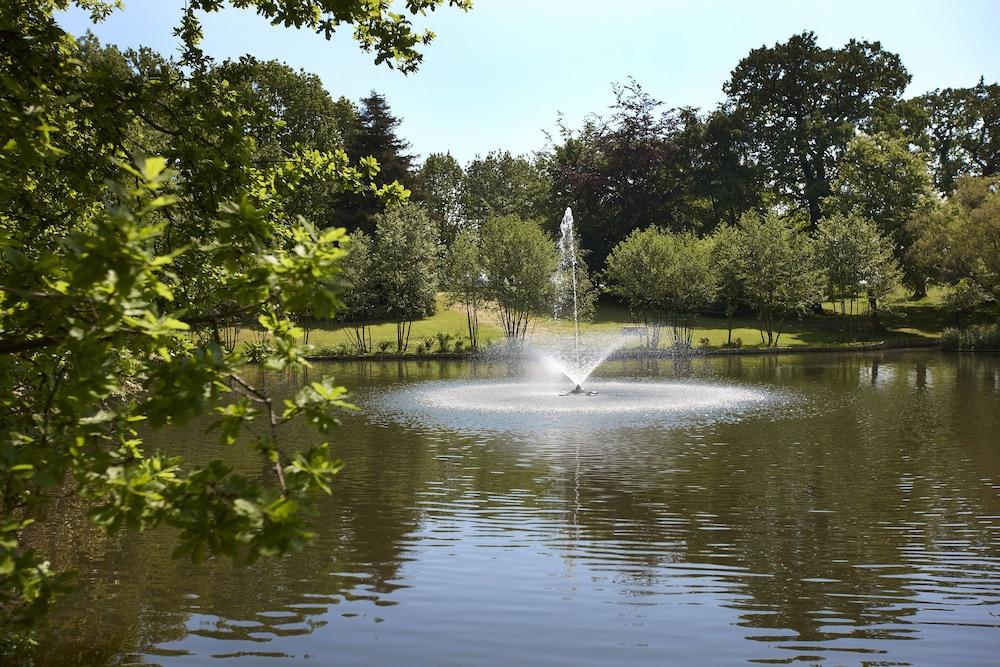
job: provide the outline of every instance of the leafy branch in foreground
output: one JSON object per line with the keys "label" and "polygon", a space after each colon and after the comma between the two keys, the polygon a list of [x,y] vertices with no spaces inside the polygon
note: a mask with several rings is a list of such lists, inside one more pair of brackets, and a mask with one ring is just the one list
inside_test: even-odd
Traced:
{"label": "leafy branch in foreground", "polygon": [[[99,21],[121,4],[112,0],[15,0],[0,5],[0,296],[0,604],[0,654],[16,631],[31,627],[68,581],[25,541],[25,530],[43,513],[48,497],[77,495],[88,503],[92,520],[109,531],[172,526],[180,537],[176,553],[199,560],[216,553],[247,561],[300,548],[311,536],[301,509],[308,494],[327,491],[339,467],[325,443],[297,452],[282,441],[281,430],[292,420],[305,420],[325,435],[336,423],[336,412],[348,407],[345,390],[328,380],[316,381],[281,403],[242,378],[243,356],[223,329],[252,318],[274,343],[259,360],[273,369],[308,366],[293,316],[329,317],[340,305],[341,263],[347,238],[343,229],[319,229],[299,216],[290,202],[303,184],[320,182],[332,193],[364,194],[395,206],[408,197],[400,183],[375,184],[380,165],[370,157],[352,164],[343,149],[295,144],[285,149],[282,160],[266,160],[258,137],[271,137],[282,122],[200,51],[199,12],[220,11],[223,2],[200,0],[187,3],[176,32],[182,43],[182,61],[173,62],[148,49],[124,52],[98,46],[93,36],[77,40],[60,29],[53,13],[75,3]],[[350,26],[363,49],[406,72],[420,63],[417,46],[430,40],[382,0],[264,2],[248,0],[230,4],[255,10],[273,23],[311,28],[328,36],[337,26]],[[194,467],[168,452],[146,452],[142,436],[151,429],[207,418],[225,445],[252,447],[271,471],[272,483],[242,476],[220,460]],[[405,10],[416,16],[445,3],[441,0],[410,0]]]}

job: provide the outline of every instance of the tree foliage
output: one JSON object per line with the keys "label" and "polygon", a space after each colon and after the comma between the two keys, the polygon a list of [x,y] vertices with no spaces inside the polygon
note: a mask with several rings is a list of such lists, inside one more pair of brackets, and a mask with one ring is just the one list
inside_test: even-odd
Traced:
{"label": "tree foliage", "polygon": [[380,289],[380,302],[387,317],[397,325],[396,352],[404,352],[408,346],[412,321],[434,314],[438,281],[438,268],[439,250],[436,229],[424,210],[415,204],[391,208],[375,217],[375,239],[372,267],[376,283]]}
{"label": "tree foliage", "polygon": [[[255,319],[274,341],[261,360],[271,369],[308,365],[291,313],[331,314],[340,304],[337,292],[345,236],[342,228],[321,229],[287,212],[286,201],[304,179],[322,179],[338,192],[366,192],[393,204],[406,196],[401,186],[375,186],[376,162],[351,163],[344,151],[295,146],[284,162],[257,161],[263,147],[253,129],[272,123],[268,136],[279,137],[278,120],[265,105],[248,105],[239,88],[221,78],[201,51],[198,13],[218,11],[223,3],[211,0],[188,1],[180,20],[181,62],[172,63],[145,49],[123,57],[79,42],[60,29],[52,14],[68,1],[17,0],[0,6],[3,94],[0,98],[0,486],[0,608],[5,624],[28,624],[47,608],[63,582],[41,555],[20,546],[19,537],[54,488],[86,499],[94,521],[109,531],[170,525],[178,532],[177,554],[200,560],[213,553],[249,560],[297,549],[311,537],[299,507],[310,492],[327,490],[337,467],[324,444],[297,451],[279,438],[287,422],[302,418],[325,433],[335,425],[335,411],[346,406],[344,389],[327,380],[315,381],[281,404],[242,377],[242,352],[224,346],[220,330],[234,317]],[[417,46],[431,36],[412,32],[408,18],[380,2],[264,2],[235,0],[234,7],[254,9],[272,22],[311,28],[326,35],[345,25],[375,58],[409,72],[420,62]],[[254,481],[217,460],[198,466],[144,448],[140,431],[208,416],[223,443],[252,447],[272,472],[271,483]],[[78,0],[99,19],[116,4]],[[443,3],[434,0],[410,0],[405,8],[415,14]]]}
{"label": "tree foliage", "polygon": [[894,245],[890,237],[879,230],[874,222],[855,211],[847,215],[835,214],[821,220],[816,230],[815,245],[816,257],[827,278],[827,297],[834,303],[835,307],[839,304],[842,316],[846,317],[855,312],[855,303],[858,298],[866,297],[874,325],[878,326],[879,305],[899,285],[901,273],[894,255]]}
{"label": "tree foliage", "polygon": [[811,241],[805,231],[807,223],[796,217],[783,216],[772,213],[765,214],[747,213],[741,219],[738,225],[742,248],[739,273],[743,283],[746,301],[758,315],[762,343],[768,347],[777,346],[786,317],[806,312],[811,305],[822,300],[825,281],[823,271],[817,266]]}
{"label": "tree foliage", "polygon": [[418,196],[426,203],[430,217],[437,225],[440,239],[445,246],[450,246],[465,225],[464,204],[465,174],[464,170],[457,160],[449,153],[432,153],[426,159],[419,169],[416,179]]}
{"label": "tree foliage", "polygon": [[508,151],[494,151],[483,157],[478,157],[467,164],[463,194],[463,216],[471,225],[480,225],[490,217],[516,216],[525,219],[533,219],[538,216],[541,204],[545,201],[549,186],[544,173],[530,160],[522,156],[514,156]]}
{"label": "tree foliage", "polygon": [[813,32],[803,32],[773,46],[756,48],[738,64],[724,87],[733,114],[744,122],[754,145],[754,154],[760,166],[772,179],[770,186],[775,195],[807,211],[811,223],[815,224],[823,215],[822,200],[830,194],[830,183],[837,177],[838,159],[857,129],[865,130],[873,121],[896,105],[910,78],[897,55],[884,50],[879,42],[850,40],[843,48],[821,48]]}
{"label": "tree foliage", "polygon": [[969,88],[948,88],[935,90],[907,101],[904,117],[907,121],[907,138],[927,151],[932,157],[935,184],[939,191],[948,194],[954,191],[958,178],[962,176],[991,176],[1000,174],[1000,84],[986,84],[982,78],[976,86]]}
{"label": "tree foliage", "polygon": [[487,294],[483,260],[478,233],[470,228],[459,232],[448,248],[444,264],[444,277],[443,286],[451,304],[461,304],[466,312],[470,348],[475,351],[479,346],[479,310],[483,305]]}
{"label": "tree foliage", "polygon": [[925,294],[926,276],[919,266],[906,263],[906,251],[913,242],[907,227],[908,221],[921,209],[932,204],[931,180],[926,165],[920,156],[911,152],[901,142],[883,134],[870,135],[858,134],[848,145],[841,159],[838,174],[832,185],[832,196],[825,202],[828,211],[848,215],[855,213],[876,223],[883,234],[890,240],[893,257],[906,268],[906,283],[919,295]]}
{"label": "tree foliage", "polygon": [[611,292],[625,300],[634,316],[644,325],[646,346],[652,348],[658,348],[662,327],[670,326],[671,344],[677,347],[691,348],[694,314],[712,303],[718,290],[717,276],[712,266],[712,248],[710,239],[700,239],[691,232],[675,233],[655,227],[634,231],[614,248],[607,261],[605,276],[609,282]]}
{"label": "tree foliage", "polygon": [[976,282],[996,299],[1000,299],[1000,179],[990,178],[960,177],[955,192],[949,199],[914,217],[909,226],[915,240],[910,252],[911,260],[922,265],[938,280],[948,283],[956,283],[964,277]]}
{"label": "tree foliage", "polygon": [[555,244],[542,230],[538,221],[509,216],[488,218],[480,227],[482,270],[485,277],[487,298],[495,304],[505,336],[510,342],[519,342],[524,340],[532,319],[537,315],[548,312],[552,303],[552,276],[557,264]]}

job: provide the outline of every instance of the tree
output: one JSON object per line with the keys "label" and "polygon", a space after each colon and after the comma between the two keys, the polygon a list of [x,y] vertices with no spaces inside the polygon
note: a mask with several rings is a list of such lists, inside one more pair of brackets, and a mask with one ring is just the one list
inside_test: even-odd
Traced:
{"label": "tree", "polygon": [[559,129],[561,142],[540,162],[552,183],[548,219],[555,220],[568,205],[576,212],[580,235],[596,266],[601,266],[612,249],[633,230],[658,225],[677,230],[705,228],[716,223],[714,206],[702,189],[703,179],[697,164],[708,157],[703,149],[696,115],[692,109],[661,110],[662,102],[653,98],[634,80],[614,87],[615,101],[610,117],[590,116],[577,133],[564,126]]}
{"label": "tree", "polygon": [[959,177],[954,195],[947,200],[913,218],[909,228],[915,239],[910,252],[912,259],[928,269],[938,280],[949,283],[957,283],[963,278],[969,278],[996,298],[1000,298],[1000,178]]}
{"label": "tree", "polygon": [[[91,508],[91,519],[108,531],[169,525],[177,531],[177,555],[200,560],[213,553],[248,560],[298,549],[311,537],[298,508],[310,493],[327,489],[338,468],[324,444],[293,452],[281,438],[285,423],[301,417],[325,433],[334,426],[334,412],[344,405],[344,390],[327,380],[313,382],[281,406],[242,376],[243,355],[221,344],[222,304],[233,304],[241,316],[256,316],[275,343],[262,360],[271,369],[308,365],[290,314],[309,308],[319,317],[335,310],[344,231],[321,229],[283,214],[284,197],[302,180],[321,173],[343,191],[367,191],[393,202],[403,198],[402,188],[374,186],[374,164],[351,165],[343,151],[300,150],[283,166],[253,164],[256,140],[246,132],[257,111],[244,107],[237,92],[219,82],[201,51],[199,13],[219,10],[220,2],[199,0],[186,3],[179,29],[181,61],[175,65],[140,51],[131,62],[111,57],[90,58],[54,19],[53,12],[67,2],[20,0],[0,6],[5,45],[0,74],[6,83],[0,104],[0,362],[0,617],[5,639],[43,614],[65,583],[40,554],[22,547],[18,537],[53,491],[80,496]],[[235,7],[252,7],[273,22],[330,33],[346,24],[377,60],[410,71],[420,60],[416,45],[430,38],[413,33],[408,17],[356,0],[318,8],[314,3],[237,0]],[[194,466],[170,455],[145,452],[135,424],[154,429],[200,417],[210,417],[223,442],[252,446],[271,471],[271,480],[258,481],[237,473],[220,460]],[[97,20],[112,10],[113,4],[78,0]],[[407,3],[408,12],[418,13],[442,3],[432,0]],[[129,156],[151,145],[166,158]],[[214,287],[190,292],[191,283]]]}
{"label": "tree", "polygon": [[822,219],[817,227],[815,238],[816,261],[825,272],[828,288],[828,296],[836,308],[839,303],[843,322],[850,326],[848,315],[855,314],[855,301],[862,296],[866,296],[874,327],[879,328],[878,312],[880,303],[899,285],[900,271],[893,252],[893,244],[890,238],[881,232],[873,221],[854,212],[848,215],[836,214]]}
{"label": "tree", "polygon": [[[362,99],[357,124],[346,138],[347,155],[356,161],[371,156],[379,164],[379,179],[412,187],[412,156],[407,153],[411,145],[397,134],[401,120],[393,114],[384,95],[372,90],[368,97]],[[385,209],[376,199],[354,193],[347,193],[336,206],[336,214],[339,220],[351,230],[359,229],[371,233],[374,229],[374,216]]]}
{"label": "tree", "polygon": [[525,339],[530,322],[534,316],[548,311],[552,303],[552,276],[557,264],[555,245],[541,229],[538,221],[509,216],[488,218],[480,228],[482,268],[486,279],[486,298],[495,303],[506,338],[511,342],[520,342]]}
{"label": "tree", "polygon": [[907,222],[922,208],[930,205],[933,196],[930,176],[921,157],[912,153],[900,141],[883,134],[870,135],[858,134],[848,145],[840,161],[839,172],[832,185],[832,195],[826,202],[826,209],[846,216],[856,211],[860,216],[874,221],[882,232],[890,241],[893,255],[906,269],[905,280],[917,296],[926,296],[926,277],[919,265],[906,262],[906,253],[913,240],[907,230]]}
{"label": "tree", "polygon": [[744,212],[760,208],[764,203],[765,184],[760,166],[752,161],[752,142],[745,121],[725,106],[721,107],[701,118],[691,110],[684,115],[685,122],[681,138],[688,147],[693,175],[690,191],[710,204],[704,210],[699,228],[705,231],[714,229],[721,224],[735,225]]}
{"label": "tree", "polygon": [[483,304],[486,292],[486,281],[483,272],[483,262],[478,234],[475,230],[467,229],[459,232],[448,249],[445,261],[445,275],[444,288],[451,304],[461,303],[466,312],[470,348],[475,351],[479,345],[479,309]]}
{"label": "tree", "polygon": [[646,345],[650,348],[658,348],[661,329],[667,324],[671,329],[671,342],[674,347],[690,348],[693,334],[693,317],[701,309],[705,308],[714,300],[717,290],[716,274],[711,267],[711,241],[699,238],[690,232],[675,233],[655,227],[642,230],[635,230],[614,248],[606,263],[605,275],[611,285],[610,291],[625,300],[634,316],[644,324]]}
{"label": "tree", "polygon": [[1000,174],[1000,84],[986,84],[982,78],[976,86],[969,88],[952,88],[938,89],[908,101],[910,140],[924,148],[932,157],[935,184],[940,191],[946,194],[953,192],[959,176],[988,176]]}
{"label": "tree", "polygon": [[352,344],[358,353],[365,354],[372,351],[372,344],[370,326],[379,313],[384,312],[380,299],[380,291],[374,265],[373,240],[363,232],[356,232],[350,236],[346,246],[347,254],[342,262],[343,278],[346,287],[343,296],[343,307],[340,313],[340,319],[350,325],[349,336]]}
{"label": "tree", "polygon": [[738,225],[743,246],[740,262],[740,277],[743,283],[747,302],[757,313],[762,342],[767,347],[777,346],[786,316],[806,312],[811,305],[822,300],[825,277],[816,264],[811,242],[804,230],[808,223],[798,218],[782,216],[774,213],[760,214],[751,212],[743,215]]}
{"label": "tree", "polygon": [[733,316],[744,300],[745,291],[741,274],[741,260],[743,249],[743,244],[739,229],[736,225],[723,224],[716,229],[712,236],[712,248],[711,261],[718,280],[719,291],[718,296],[721,301],[727,320],[727,347],[732,345]]}
{"label": "tree", "polygon": [[396,323],[396,350],[401,353],[407,349],[412,321],[431,315],[435,312],[435,299],[438,283],[438,263],[439,249],[435,227],[423,209],[414,204],[392,208],[375,216],[375,239],[373,268],[380,291],[380,302],[389,318]]}
{"label": "tree", "polygon": [[961,330],[964,325],[964,318],[973,313],[980,307],[990,300],[990,295],[972,279],[962,277],[956,284],[949,287],[942,301],[943,308],[954,316],[956,328]]}
{"label": "tree", "polygon": [[[257,138],[257,149],[253,157],[254,164],[283,164],[300,148],[326,152],[345,148],[345,137],[352,137],[357,118],[347,114],[353,111],[339,106],[325,89],[319,77],[301,70],[297,71],[278,61],[261,61],[251,56],[245,56],[236,61],[226,61],[212,71],[235,89],[240,97],[240,106],[256,110],[261,121],[247,130]],[[289,216],[305,215],[321,228],[338,225],[334,209],[338,191],[330,182],[320,176],[302,180],[285,198],[285,209]],[[280,124],[273,123],[273,119],[280,119]]]}
{"label": "tree", "polygon": [[463,197],[463,216],[470,224],[477,225],[492,217],[514,216],[529,220],[537,217],[542,203],[547,195],[549,185],[543,172],[525,157],[512,155],[509,151],[496,151],[475,159],[467,165]]}
{"label": "tree", "polygon": [[754,49],[736,67],[724,87],[732,113],[744,123],[754,142],[753,152],[761,169],[772,177],[771,187],[775,195],[807,211],[811,224],[815,225],[823,215],[822,201],[830,194],[830,183],[836,177],[838,157],[858,129],[866,129],[873,119],[895,105],[910,79],[898,56],[881,48],[881,43],[851,40],[842,48],[821,49],[813,32],[804,32],[773,46]]}
{"label": "tree", "polygon": [[417,174],[416,180],[418,192],[427,205],[430,217],[437,224],[441,241],[446,247],[450,246],[464,226],[463,206],[465,173],[458,161],[449,153],[433,153],[427,157]]}

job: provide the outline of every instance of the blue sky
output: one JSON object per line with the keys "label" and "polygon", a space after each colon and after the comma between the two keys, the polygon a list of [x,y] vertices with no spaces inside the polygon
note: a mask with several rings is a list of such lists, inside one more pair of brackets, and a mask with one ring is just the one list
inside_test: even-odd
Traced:
{"label": "blue sky", "polygon": [[[204,18],[206,52],[220,59],[251,53],[260,58],[274,58],[319,74],[330,93],[357,99],[373,88],[386,94],[393,110],[403,118],[402,131],[418,155],[449,150],[463,162],[498,147],[522,154],[545,147],[544,130],[553,128],[559,112],[574,126],[589,112],[604,112],[612,98],[610,83],[634,76],[651,94],[671,106],[712,107],[723,99],[721,88],[733,67],[752,48],[782,40],[799,31],[814,30],[823,46],[840,46],[852,37],[881,41],[884,47],[900,54],[913,79],[907,94],[918,94],[937,87],[973,85],[983,75],[989,81],[1000,81],[1000,0],[866,0],[809,1],[667,0],[476,0],[470,13],[442,7],[424,22],[439,35],[425,51],[425,62],[418,72],[408,76],[372,64],[344,31],[329,42],[310,33],[271,26],[251,12],[230,10]],[[62,26],[76,35],[91,28],[101,40],[125,47],[145,45],[173,54],[178,44],[171,34],[184,0],[126,0],[126,8],[94,28],[85,14],[74,9],[61,16]]]}

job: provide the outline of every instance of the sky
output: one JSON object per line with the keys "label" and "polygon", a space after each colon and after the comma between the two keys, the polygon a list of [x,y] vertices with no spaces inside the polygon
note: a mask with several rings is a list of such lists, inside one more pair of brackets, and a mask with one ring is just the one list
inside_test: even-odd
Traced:
{"label": "sky", "polygon": [[[445,6],[415,24],[432,28],[438,38],[423,50],[425,59],[419,71],[408,76],[379,65],[357,47],[348,30],[337,33],[330,42],[307,31],[273,27],[250,11],[229,9],[204,17],[205,51],[219,60],[249,53],[261,59],[277,59],[319,75],[330,94],[358,100],[373,89],[385,94],[394,113],[402,118],[401,131],[417,156],[449,151],[463,163],[496,148],[524,154],[543,148],[560,115],[575,128],[589,112],[604,113],[613,99],[611,84],[634,77],[646,91],[669,107],[688,106],[710,109],[723,100],[722,86],[733,68],[751,49],[776,43],[805,30],[814,30],[822,47],[841,46],[851,38],[881,41],[883,47],[900,55],[912,78],[907,97],[937,88],[973,86],[982,75],[989,82],[1000,81],[1000,0],[836,0],[755,0],[477,0],[468,14]],[[149,46],[165,54],[176,54],[178,43],[172,32],[184,0],[125,0],[126,7],[95,27],[79,9],[60,14],[61,25],[75,35],[91,30],[104,42],[126,47]]]}

